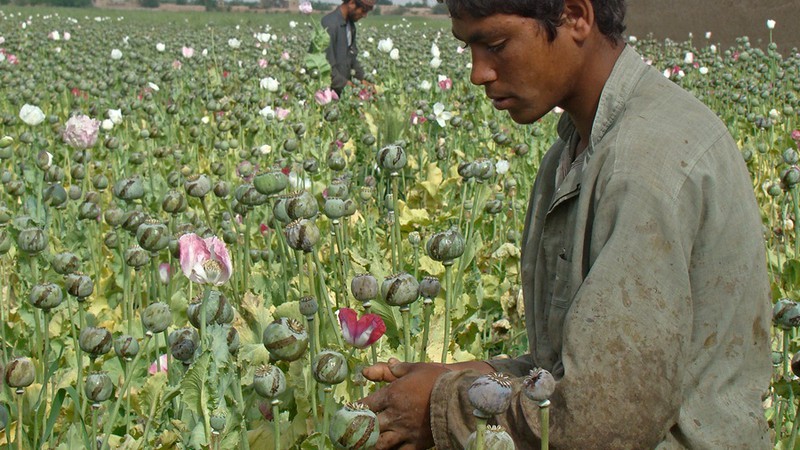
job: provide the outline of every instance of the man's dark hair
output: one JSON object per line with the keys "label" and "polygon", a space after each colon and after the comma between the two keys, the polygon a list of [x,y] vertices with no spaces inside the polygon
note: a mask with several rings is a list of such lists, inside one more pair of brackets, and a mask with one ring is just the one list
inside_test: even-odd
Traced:
{"label": "man's dark hair", "polygon": [[[561,17],[565,5],[564,0],[444,0],[449,10],[451,17],[456,18],[467,16],[477,18],[482,18],[497,14],[509,14],[532,18],[538,21],[543,27],[547,33],[550,41],[555,39],[557,29],[561,22]],[[591,0],[594,10],[596,22],[601,33],[616,42],[622,41],[622,34],[625,29],[624,21],[626,9],[626,0]]]}

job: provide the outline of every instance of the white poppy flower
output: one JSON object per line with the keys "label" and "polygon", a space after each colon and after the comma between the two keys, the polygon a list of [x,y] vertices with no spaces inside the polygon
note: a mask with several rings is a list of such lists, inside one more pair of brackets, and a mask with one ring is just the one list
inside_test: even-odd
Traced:
{"label": "white poppy flower", "polygon": [[389,53],[390,59],[395,60],[399,60],[400,56],[399,54],[399,50],[397,48],[393,48]]}
{"label": "white poppy flower", "polygon": [[433,57],[430,62],[430,67],[431,67],[435,69],[439,68],[441,66],[442,60],[438,57]]}
{"label": "white poppy flower", "polygon": [[502,175],[506,173],[507,173],[510,168],[510,164],[509,161],[505,160],[501,160],[496,162],[495,167],[497,174]]}
{"label": "white poppy flower", "polygon": [[101,124],[101,129],[105,131],[109,131],[113,129],[114,127],[114,122],[109,119],[104,119]]}
{"label": "white poppy flower", "polygon": [[386,53],[390,53],[393,49],[393,42],[391,38],[387,38],[379,41],[377,47],[379,51]]}
{"label": "white poppy flower", "polygon": [[228,44],[230,48],[236,49],[240,48],[241,44],[241,41],[235,38],[232,38],[228,40]]}
{"label": "white poppy flower", "polygon": [[41,109],[37,106],[31,105],[26,103],[21,109],[19,115],[20,119],[25,123],[30,126],[35,126],[41,124],[45,119],[45,115]]}
{"label": "white poppy flower", "polygon": [[447,121],[451,119],[453,115],[451,112],[445,110],[445,106],[440,102],[436,102],[433,107],[433,111],[435,119],[441,127],[445,127]]}
{"label": "white poppy flower", "polygon": [[775,20],[770,20],[772,19],[766,21],[767,28],[771,30],[775,28],[776,22]]}
{"label": "white poppy flower", "polygon": [[430,81],[426,80],[422,80],[419,85],[419,87],[421,90],[428,91],[431,89],[432,85],[432,84]]}
{"label": "white poppy flower", "polygon": [[440,50],[437,44],[435,43],[433,43],[431,47],[431,53],[432,57],[437,58],[441,57],[440,56]]}
{"label": "white poppy flower", "polygon": [[108,117],[108,119],[112,121],[114,125],[122,123],[122,116],[121,109],[109,109],[107,113]]}
{"label": "white poppy flower", "polygon": [[260,80],[260,87],[269,91],[270,92],[274,92],[278,91],[279,87],[279,81],[271,77],[265,77]]}
{"label": "white poppy flower", "polygon": [[112,50],[110,55],[112,59],[116,60],[120,60],[121,59],[123,55],[121,51],[120,50],[115,48],[115,49]]}
{"label": "white poppy flower", "polygon": [[164,52],[166,47],[164,43],[159,42],[159,43],[156,44],[156,50],[159,52]]}

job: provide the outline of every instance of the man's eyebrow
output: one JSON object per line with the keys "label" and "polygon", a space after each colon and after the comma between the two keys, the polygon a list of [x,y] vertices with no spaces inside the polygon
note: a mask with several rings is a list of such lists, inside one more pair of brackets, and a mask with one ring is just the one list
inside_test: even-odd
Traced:
{"label": "man's eyebrow", "polygon": [[481,31],[478,31],[466,37],[459,37],[453,30],[453,36],[458,40],[463,42],[468,45],[476,42],[485,41],[490,37],[487,34]]}

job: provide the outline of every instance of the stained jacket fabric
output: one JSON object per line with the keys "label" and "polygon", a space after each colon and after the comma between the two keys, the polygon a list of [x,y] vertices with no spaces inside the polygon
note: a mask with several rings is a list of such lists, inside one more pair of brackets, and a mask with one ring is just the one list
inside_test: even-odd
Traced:
{"label": "stained jacket fabric", "polygon": [[[550,444],[552,448],[601,449],[649,448],[738,449],[770,449],[761,401],[771,375],[769,340],[770,302],[760,215],[742,157],[724,125],[704,105],[645,63],[629,46],[622,52],[602,92],[582,167],[571,171],[557,188],[556,175],[561,155],[577,134],[567,113],[558,122],[559,139],[544,156],[531,195],[524,233],[521,270],[530,353],[516,359],[488,361],[496,370],[513,376],[513,396],[509,411],[496,419],[513,437],[518,449],[539,449],[540,426],[538,405],[520,393],[521,378],[536,366],[550,370],[558,380],[550,409]],[[431,422],[437,450],[462,448],[475,426],[466,392],[478,373],[452,371],[438,378],[431,399]]]}
{"label": "stained jacket fabric", "polygon": [[326,29],[330,37],[330,43],[326,51],[326,58],[331,67],[331,88],[340,93],[346,84],[353,78],[360,80],[364,78],[364,71],[358,60],[358,50],[356,36],[356,24],[350,21],[349,26],[352,32],[351,43],[348,47],[347,29],[348,24],[338,7],[321,19],[322,26]]}

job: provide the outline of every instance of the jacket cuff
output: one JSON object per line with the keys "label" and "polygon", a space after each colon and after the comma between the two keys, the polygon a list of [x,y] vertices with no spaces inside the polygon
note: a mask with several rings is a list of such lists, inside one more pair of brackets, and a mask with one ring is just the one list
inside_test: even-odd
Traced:
{"label": "jacket cuff", "polygon": [[430,412],[432,433],[437,450],[453,450],[463,448],[470,434],[475,428],[475,421],[467,395],[467,391],[474,381],[480,376],[479,372],[470,370],[464,371],[452,371],[439,376],[434,385],[431,395],[431,403]]}

